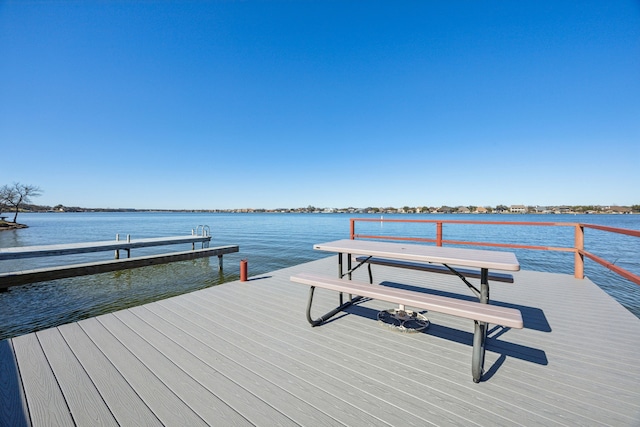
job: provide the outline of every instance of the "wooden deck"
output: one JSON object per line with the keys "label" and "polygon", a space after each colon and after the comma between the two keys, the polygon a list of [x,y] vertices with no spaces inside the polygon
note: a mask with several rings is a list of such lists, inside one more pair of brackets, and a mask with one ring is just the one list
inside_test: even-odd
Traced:
{"label": "wooden deck", "polygon": [[[377,312],[390,306],[373,300],[361,303],[324,325],[311,329],[305,318],[308,288],[288,282],[291,274],[300,272],[335,273],[336,256],[255,277],[247,282],[234,282],[0,342],[0,424],[10,426],[33,425],[169,425],[241,425],[370,426],[374,425],[587,426],[640,426],[640,321],[591,282],[566,275],[526,271],[514,272],[514,284],[495,283],[491,288],[492,303],[522,310],[525,330],[490,329],[483,381],[474,385],[470,370],[472,321],[428,312],[432,324],[424,333],[404,334],[389,330],[375,321]],[[457,277],[373,265],[376,280],[387,280],[389,286],[423,286],[440,295],[469,293]],[[336,295],[319,289],[313,302],[318,314],[335,307]],[[366,268],[355,272],[354,279],[367,280]]]}

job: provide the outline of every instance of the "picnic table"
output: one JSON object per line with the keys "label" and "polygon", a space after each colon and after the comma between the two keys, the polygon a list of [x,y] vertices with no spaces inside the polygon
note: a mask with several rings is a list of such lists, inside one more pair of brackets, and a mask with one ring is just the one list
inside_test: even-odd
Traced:
{"label": "picnic table", "polygon": [[[397,312],[406,317],[405,305],[425,310],[429,310],[474,320],[472,364],[473,382],[479,382],[482,376],[488,323],[492,323],[512,328],[523,328],[523,321],[520,311],[514,308],[493,306],[489,304],[489,270],[517,271],[521,268],[514,253],[507,252],[431,246],[414,244],[345,239],[313,245],[315,250],[338,253],[338,278],[305,273],[291,276],[291,281],[311,286],[307,308],[307,319],[312,326],[318,326],[363,297],[399,304]],[[376,263],[395,267],[419,269],[424,266],[424,271],[433,271],[429,264],[441,264],[450,272],[457,275],[479,297],[479,302],[390,287],[383,284],[374,284],[370,273],[371,283],[361,283],[351,279],[351,275],[354,270],[365,264],[373,262],[375,256]],[[340,296],[339,307],[316,319],[312,319],[311,312],[315,287],[337,291]],[[465,278],[471,275],[481,278],[479,290]],[[465,270],[460,270],[460,266],[480,269],[479,274]],[[347,254],[347,272],[344,271],[343,254]],[[343,302],[343,293],[347,293],[349,297],[347,302]],[[352,263],[355,258],[358,263],[354,268]],[[499,281],[508,281],[502,277]],[[349,280],[343,280],[346,275]]]}

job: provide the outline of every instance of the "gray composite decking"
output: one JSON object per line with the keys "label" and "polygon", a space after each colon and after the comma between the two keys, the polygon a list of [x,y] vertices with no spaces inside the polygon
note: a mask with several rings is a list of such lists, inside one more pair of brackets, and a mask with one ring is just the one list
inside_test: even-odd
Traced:
{"label": "gray composite decking", "polygon": [[[302,272],[336,273],[336,256],[253,277],[248,282],[233,282],[157,302],[10,339],[0,342],[0,425],[167,425],[172,426],[223,425],[303,425],[307,426],[436,425],[523,425],[640,426],[640,321],[590,281],[559,274],[526,271],[514,272],[514,284],[496,283],[491,286],[491,303],[521,309],[525,328],[520,331],[490,327],[483,381],[478,384],[472,382],[470,368],[473,321],[427,312],[432,324],[424,333],[404,334],[390,330],[376,322],[377,311],[391,307],[378,301],[362,302],[323,325],[312,329],[304,317],[309,288],[288,281],[291,274]],[[392,286],[422,286],[439,295],[471,295],[457,277],[374,265],[375,278]],[[337,295],[317,289],[313,312],[320,314],[336,306]],[[355,272],[354,277],[366,281],[366,268]]]}

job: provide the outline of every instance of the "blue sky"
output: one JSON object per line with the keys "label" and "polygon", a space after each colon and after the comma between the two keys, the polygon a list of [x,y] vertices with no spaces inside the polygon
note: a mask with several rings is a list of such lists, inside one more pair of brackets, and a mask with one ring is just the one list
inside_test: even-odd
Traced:
{"label": "blue sky", "polygon": [[40,186],[44,193],[33,201],[40,204],[92,207],[180,209],[379,206],[640,204],[640,1],[218,1],[0,1],[0,184],[20,183]]}

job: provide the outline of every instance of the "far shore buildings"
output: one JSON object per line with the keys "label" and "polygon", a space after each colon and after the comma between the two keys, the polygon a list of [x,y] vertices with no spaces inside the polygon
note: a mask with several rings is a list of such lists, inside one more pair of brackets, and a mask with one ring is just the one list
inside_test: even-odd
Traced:
{"label": "far shore buildings", "polygon": [[630,207],[622,206],[607,206],[606,208],[605,206],[605,211],[610,212],[608,213],[628,214],[632,213],[632,209]]}
{"label": "far shore buildings", "polygon": [[[330,207],[318,208],[312,206],[295,208],[279,208],[275,209],[253,208],[223,209],[189,210],[175,212],[207,212],[230,213],[343,213],[358,214],[362,213],[373,214],[528,214],[640,214],[640,204],[628,206],[608,205],[571,206],[565,205],[556,206],[524,205],[514,205],[508,206],[500,204],[494,207],[490,206],[462,206],[452,207],[444,205],[440,207],[425,206],[394,208],[395,207],[339,208]],[[27,205],[21,212],[107,212],[165,211],[163,210],[139,210],[131,208],[105,209],[92,209],[59,205],[53,207],[45,206]]]}

